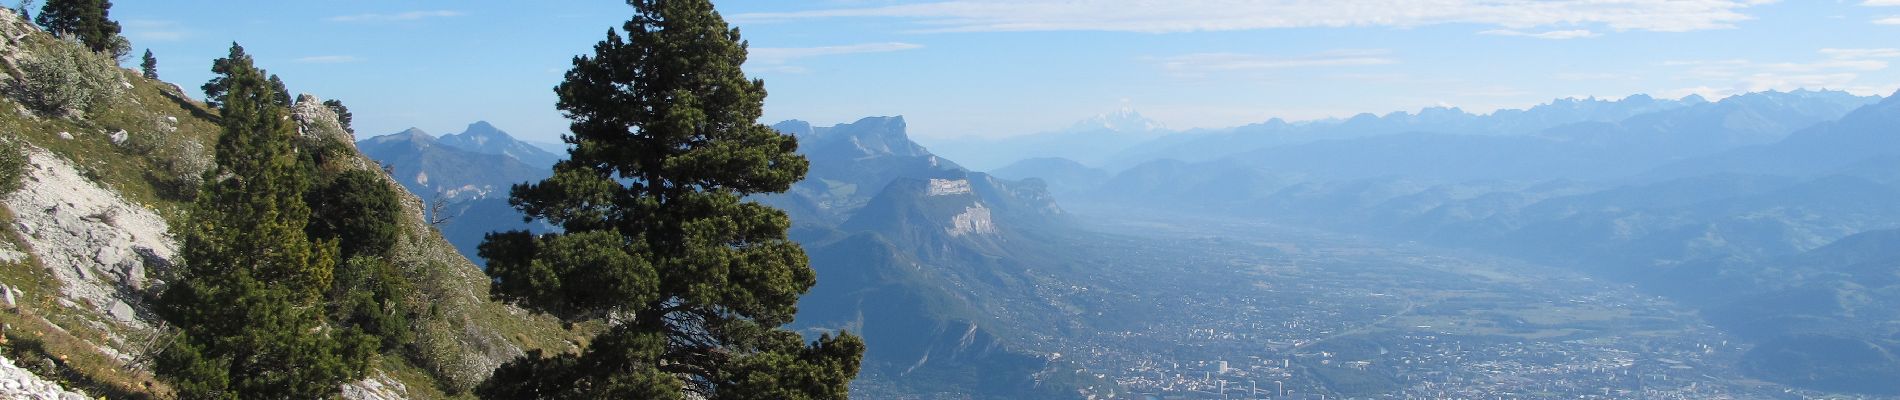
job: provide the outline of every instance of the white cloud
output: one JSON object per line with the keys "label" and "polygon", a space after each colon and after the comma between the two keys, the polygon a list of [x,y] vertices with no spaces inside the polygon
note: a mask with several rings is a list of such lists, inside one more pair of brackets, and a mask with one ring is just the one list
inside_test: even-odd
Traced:
{"label": "white cloud", "polygon": [[1900,6],[1900,0],[1866,0],[1861,4],[1864,6]]}
{"label": "white cloud", "polygon": [[1880,18],[1873,21],[1873,23],[1877,24],[1886,25],[1900,25],[1900,16],[1890,16],[1888,17]]}
{"label": "white cloud", "polygon": [[1389,50],[1376,49],[1374,50],[1333,50],[1312,55],[1292,57],[1281,57],[1252,54],[1228,53],[1200,53],[1169,57],[1161,60],[1163,69],[1182,75],[1198,75],[1215,72],[1252,71],[1294,68],[1364,66],[1395,64],[1397,61],[1389,57]]}
{"label": "white cloud", "polygon": [[749,60],[767,64],[782,63],[796,59],[825,56],[870,53],[892,52],[919,49],[925,47],[917,44],[897,42],[830,46],[786,48],[752,48],[748,50]]}
{"label": "white cloud", "polygon": [[1398,0],[1322,1],[1275,0],[941,0],[926,3],[784,12],[744,13],[732,17],[741,24],[829,18],[866,17],[913,19],[924,31],[943,32],[1022,31],[1110,31],[1151,33],[1253,30],[1282,28],[1379,26],[1408,27],[1442,24],[1476,24],[1519,30],[1547,27],[1575,28],[1589,24],[1617,31],[1641,30],[1673,32],[1731,28],[1738,22],[1753,19],[1741,11],[1769,0],[1442,0],[1430,1]]}
{"label": "white cloud", "polygon": [[1888,48],[1826,48],[1816,51],[1823,58],[1802,62],[1785,62],[1763,63],[1746,60],[1670,61],[1661,65],[1684,68],[1683,75],[1686,79],[1716,83],[1664,92],[1664,95],[1697,94],[1713,99],[1735,94],[1770,90],[1825,89],[1847,90],[1860,94],[1887,94],[1868,90],[1876,87],[1860,82],[1861,74],[1890,69],[1888,58],[1900,58],[1900,49]]}
{"label": "white cloud", "polygon": [[1558,30],[1534,33],[1508,29],[1499,29],[1478,32],[1481,34],[1507,36],[1515,36],[1557,40],[1594,37],[1601,35],[1588,29],[1568,30]]}
{"label": "white cloud", "polygon": [[467,15],[467,12],[452,10],[428,10],[426,11],[413,11],[389,14],[381,13],[372,13],[329,17],[324,20],[332,22],[380,22],[411,21],[432,18],[457,17]]}
{"label": "white cloud", "polygon": [[905,51],[923,48],[923,45],[898,42],[888,42],[814,47],[788,47],[782,48],[760,47],[748,49],[748,61],[745,67],[748,72],[759,73],[802,74],[811,72],[811,68],[789,64],[795,60],[828,56]]}
{"label": "white cloud", "polygon": [[1900,49],[1890,48],[1869,48],[1855,49],[1825,48],[1818,51],[1822,54],[1838,59],[1892,58],[1900,57]]}
{"label": "white cloud", "polygon": [[175,21],[165,20],[153,20],[131,19],[123,22],[126,36],[131,39],[142,42],[165,42],[183,40],[191,35],[182,25]]}
{"label": "white cloud", "polygon": [[297,63],[316,64],[326,64],[349,63],[361,61],[359,57],[347,55],[324,55],[322,56],[313,56],[298,58],[292,61]]}

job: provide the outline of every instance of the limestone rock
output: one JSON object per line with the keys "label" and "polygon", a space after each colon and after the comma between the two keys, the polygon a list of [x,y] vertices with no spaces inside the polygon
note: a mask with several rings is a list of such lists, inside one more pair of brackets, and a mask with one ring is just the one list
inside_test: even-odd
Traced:
{"label": "limestone rock", "polygon": [[27,147],[31,168],[21,190],[3,199],[5,206],[16,214],[16,228],[32,252],[61,283],[60,303],[91,309],[96,315],[109,316],[129,328],[150,330],[153,322],[137,317],[140,297],[148,284],[147,276],[160,268],[168,268],[178,249],[165,221],[153,211],[130,202],[118,194],[84,178],[71,163],[42,149]]}
{"label": "limestone rock", "polygon": [[84,393],[65,389],[56,383],[46,380],[23,368],[16,366],[12,360],[0,355],[0,398],[11,399],[51,400],[86,399],[92,398]]}

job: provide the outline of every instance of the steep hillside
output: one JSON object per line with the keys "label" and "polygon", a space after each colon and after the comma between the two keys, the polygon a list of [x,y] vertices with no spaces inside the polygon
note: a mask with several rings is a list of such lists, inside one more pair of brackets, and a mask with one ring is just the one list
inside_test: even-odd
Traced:
{"label": "steep hillside", "polygon": [[[0,140],[28,155],[23,188],[4,197],[0,235],[0,279],[8,312],[0,314],[5,329],[0,354],[44,377],[111,398],[163,397],[169,390],[149,374],[153,349],[173,331],[149,312],[148,300],[168,279],[178,246],[173,227],[189,223],[187,211],[199,174],[211,164],[209,148],[219,133],[216,113],[176,86],[139,77],[137,73],[115,68],[109,83],[122,90],[86,112],[63,115],[32,110],[15,96],[1,100]],[[407,351],[378,359],[369,379],[346,386],[346,398],[442,398],[462,396],[493,367],[529,349],[569,350],[568,333],[557,324],[487,300],[487,277],[458,254],[423,218],[423,200],[405,195],[399,224],[401,233],[391,261],[415,289],[398,307],[417,317],[411,320],[417,338]],[[6,84],[23,84],[22,64],[73,43],[56,40],[19,20],[13,12],[0,12]],[[355,153],[335,117],[316,97],[299,97],[293,114],[306,141],[337,143],[350,150],[349,169],[379,172],[378,164]]]}

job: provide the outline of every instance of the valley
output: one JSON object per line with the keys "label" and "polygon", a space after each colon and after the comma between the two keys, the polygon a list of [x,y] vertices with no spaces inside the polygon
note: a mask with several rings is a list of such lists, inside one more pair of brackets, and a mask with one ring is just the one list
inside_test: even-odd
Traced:
{"label": "valley", "polygon": [[1071,253],[1097,270],[1088,284],[1041,288],[1054,301],[1075,310],[1076,325],[1062,334],[1032,335],[1029,347],[1050,349],[1049,358],[1075,362],[1086,373],[1115,382],[1125,396],[1205,398],[1524,398],[1760,398],[1785,389],[1751,383],[1732,367],[1745,349],[1684,307],[1624,285],[1604,282],[1554,268],[1406,243],[1388,243],[1249,222],[1080,208],[1075,211],[1089,235],[1076,238]]}

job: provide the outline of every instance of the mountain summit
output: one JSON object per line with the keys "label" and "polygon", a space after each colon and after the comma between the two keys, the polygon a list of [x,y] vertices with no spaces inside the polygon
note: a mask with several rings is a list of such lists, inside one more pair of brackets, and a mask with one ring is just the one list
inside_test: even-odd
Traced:
{"label": "mountain summit", "polygon": [[1106,131],[1120,133],[1153,133],[1166,130],[1165,125],[1144,116],[1134,109],[1129,107],[1125,107],[1112,113],[1099,114],[1091,118],[1078,122],[1070,127],[1066,132],[1093,132]]}
{"label": "mountain summit", "polygon": [[444,136],[439,139],[443,144],[460,149],[485,154],[506,155],[532,167],[543,168],[550,167],[559,160],[559,156],[532,144],[518,140],[506,132],[485,121],[478,121],[471,124],[461,133]]}

